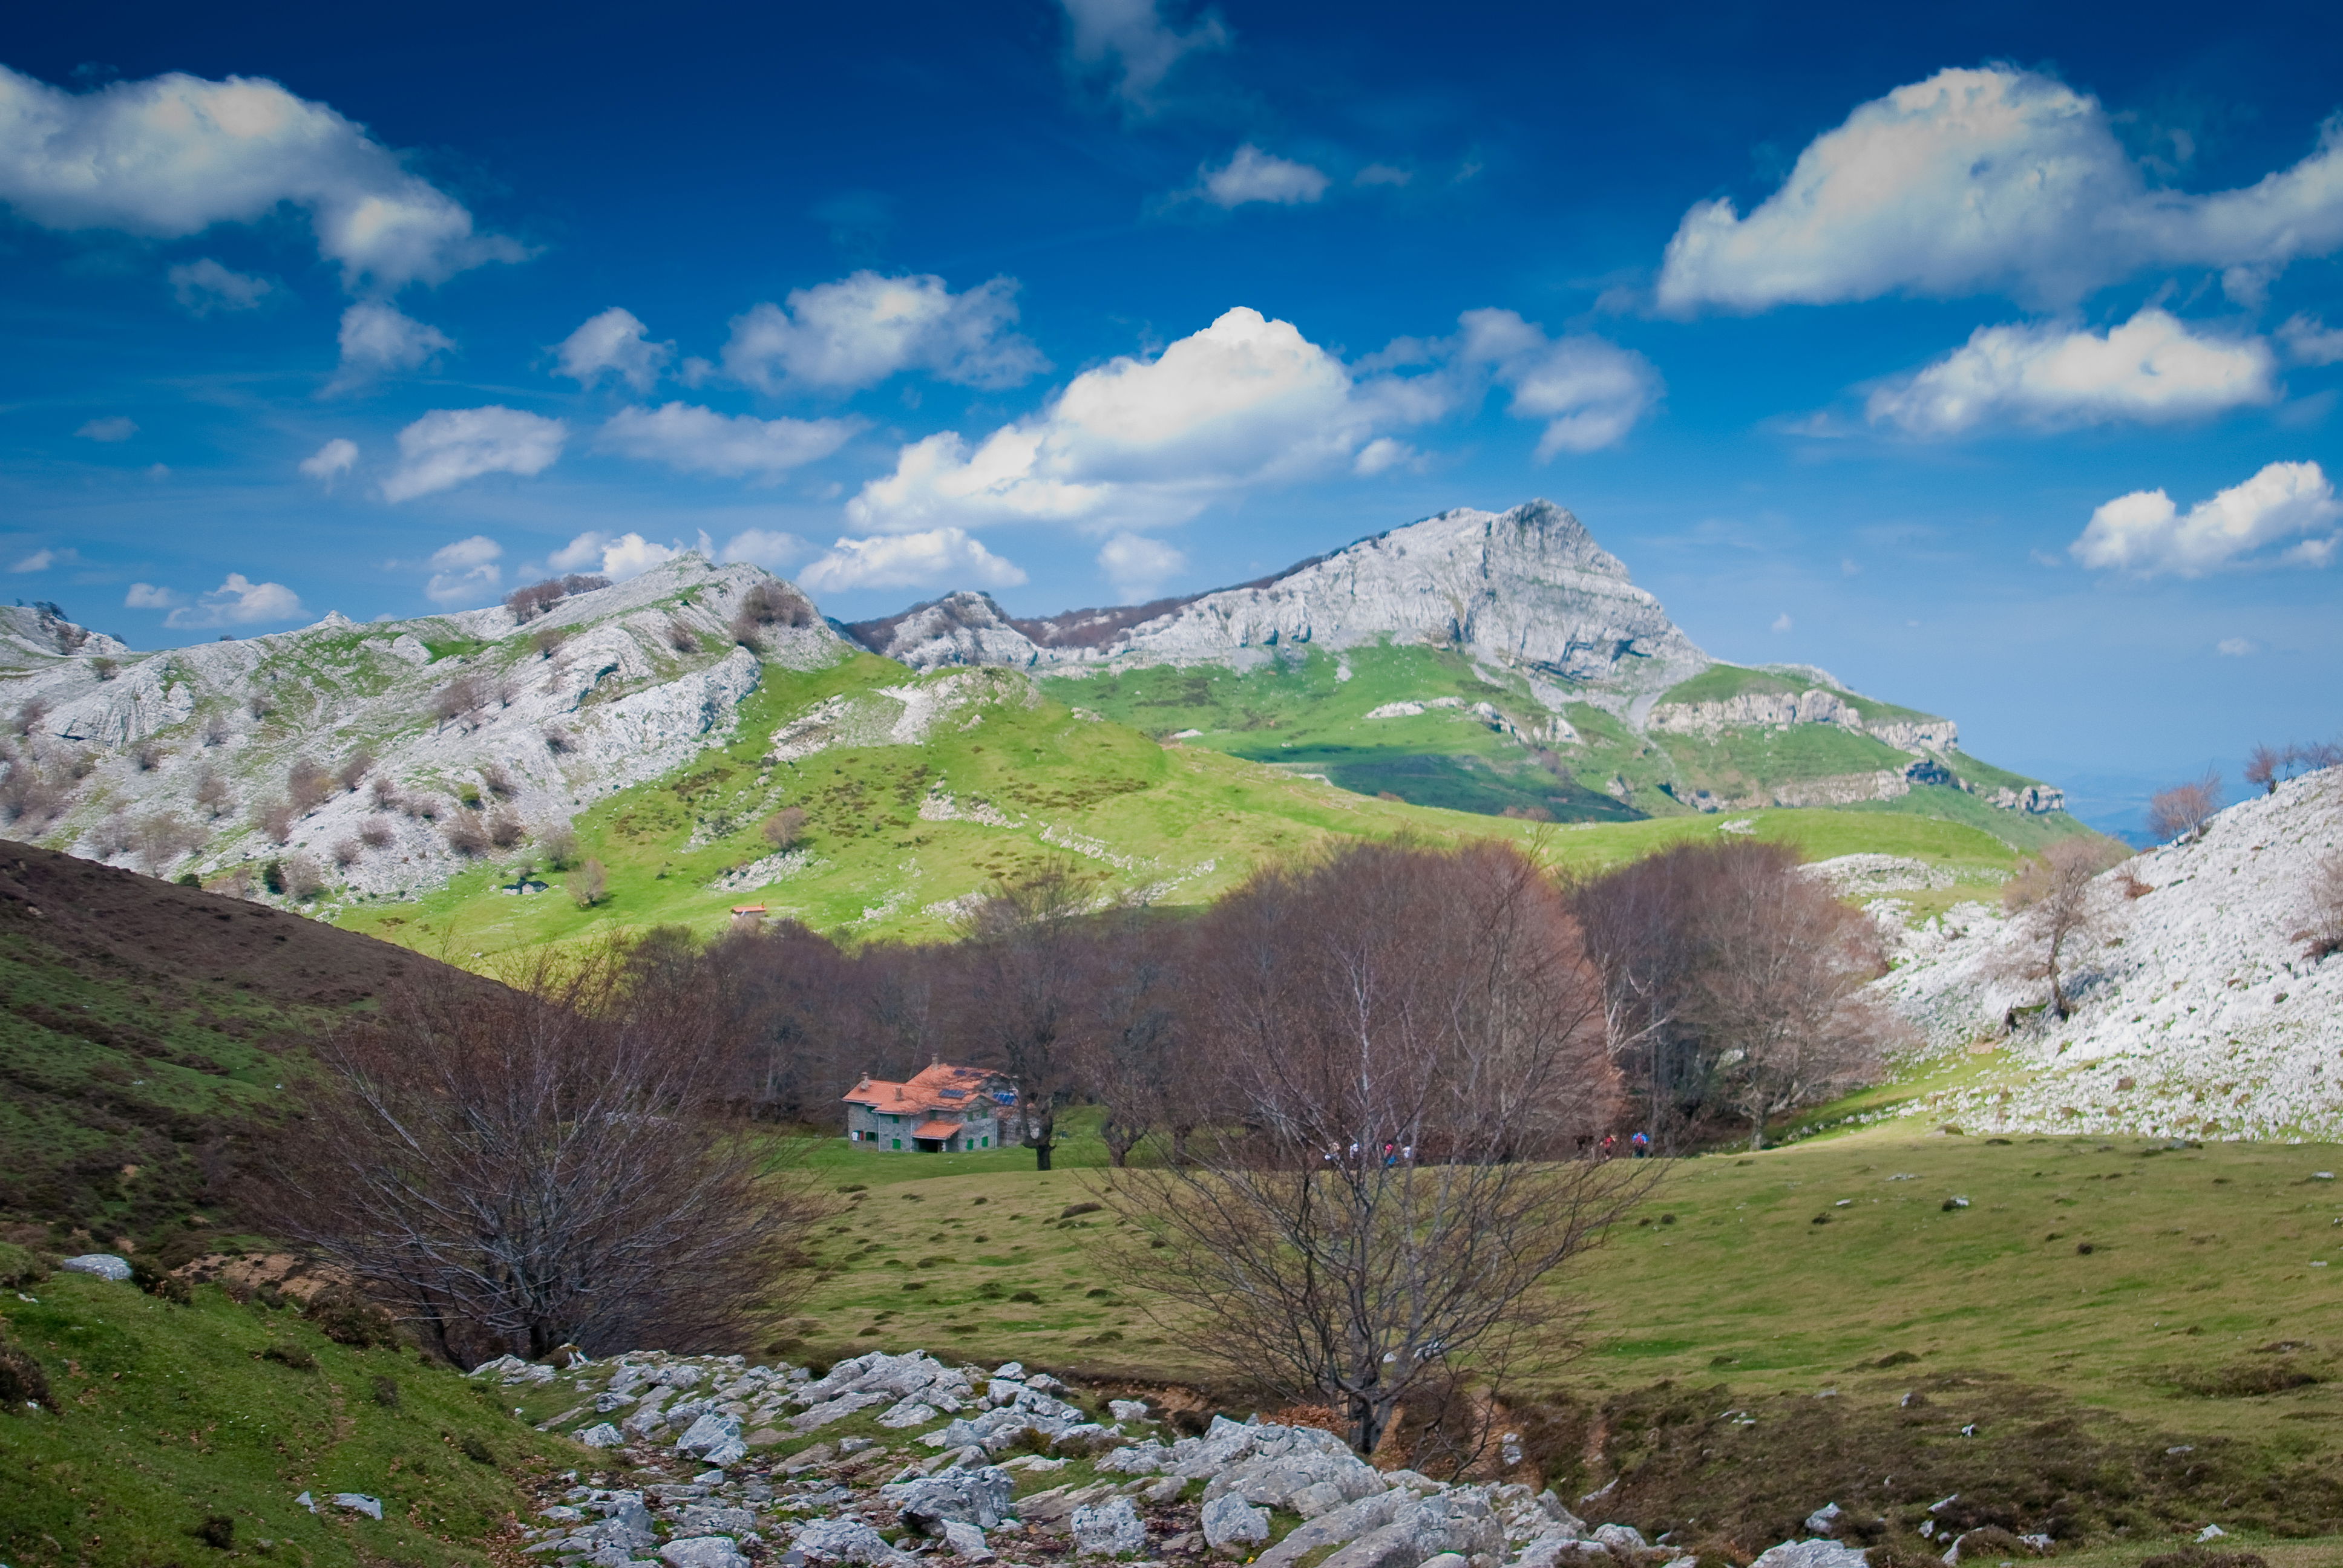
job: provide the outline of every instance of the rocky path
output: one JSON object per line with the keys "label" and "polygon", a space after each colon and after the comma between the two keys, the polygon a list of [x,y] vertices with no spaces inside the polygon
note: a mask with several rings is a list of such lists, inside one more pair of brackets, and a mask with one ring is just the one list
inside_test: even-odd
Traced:
{"label": "rocky path", "polygon": [[[544,1563],[603,1568],[749,1568],[750,1564],[1065,1563],[1101,1560],[1151,1563],[1222,1558],[1287,1568],[1695,1568],[1694,1556],[1615,1523],[1591,1526],[1548,1493],[1516,1484],[1445,1484],[1411,1471],[1380,1472],[1324,1430],[1214,1419],[1202,1434],[1174,1435],[1144,1402],[1118,1400],[1087,1410],[1088,1395],[1012,1362],[986,1372],[915,1352],[856,1356],[816,1379],[804,1368],[748,1366],[741,1358],[629,1354],[561,1370],[505,1357],[473,1372],[540,1401],[558,1393],[567,1405],[542,1427],[571,1435],[593,1454],[543,1498],[522,1551]],[[1828,1538],[1835,1511],[1816,1514],[1814,1539],[1779,1545],[1757,1559],[1763,1568],[1862,1568],[1864,1553]]]}

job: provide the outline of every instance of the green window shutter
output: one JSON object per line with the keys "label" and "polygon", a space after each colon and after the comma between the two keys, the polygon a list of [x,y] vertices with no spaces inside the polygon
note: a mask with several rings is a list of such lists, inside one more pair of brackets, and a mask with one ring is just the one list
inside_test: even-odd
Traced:
{"label": "green window shutter", "polygon": [[892,1140],[891,1147],[895,1150],[900,1151],[902,1147],[900,1139]]}

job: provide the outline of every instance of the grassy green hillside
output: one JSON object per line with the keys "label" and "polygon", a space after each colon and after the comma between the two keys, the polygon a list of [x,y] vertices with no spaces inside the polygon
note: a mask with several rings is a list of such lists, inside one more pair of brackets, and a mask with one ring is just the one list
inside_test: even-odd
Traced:
{"label": "grassy green hillside", "polygon": [[[215,1287],[197,1288],[191,1305],[172,1305],[123,1285],[71,1274],[0,1292],[0,1340],[38,1361],[50,1386],[52,1409],[0,1412],[0,1553],[18,1568],[277,1559],[311,1568],[367,1563],[484,1564],[518,1500],[523,1478],[584,1452],[515,1422],[502,1392],[388,1348],[355,1349],[332,1342],[290,1308],[236,1304]],[[324,1502],[314,1514],[295,1501],[305,1491],[319,1501],[347,1491],[380,1500],[380,1522]]]}
{"label": "grassy green hillside", "polygon": [[[1670,1162],[1652,1199],[1566,1284],[1590,1312],[1577,1359],[1526,1370],[1513,1393],[1531,1443],[1571,1494],[1619,1478],[1604,1516],[1657,1523],[1700,1515],[1754,1551],[1825,1500],[1916,1525],[1929,1503],[1958,1490],[1981,1505],[2066,1512],[2059,1534],[2096,1540],[2088,1563],[2136,1564],[2153,1541],[2204,1525],[2324,1537],[2324,1554],[2268,1553],[2272,1563],[2343,1561],[2343,1190],[2317,1173],[2343,1167],[2343,1149],[2307,1145],[2215,1145],[1922,1135],[1907,1122],[1771,1151]],[[1014,1170],[1002,1156],[897,1156],[839,1144],[820,1158],[851,1205],[826,1237],[827,1278],[802,1316],[778,1330],[794,1353],[821,1356],[921,1345],[980,1362],[1011,1357],[1107,1381],[1210,1379],[1182,1325],[1109,1251],[1120,1222],[1096,1201],[1111,1174],[1102,1169]],[[1061,1159],[1097,1161],[1100,1150],[1078,1134]],[[1218,1397],[1242,1417],[1244,1391],[1222,1385]]]}
{"label": "grassy green hillside", "polygon": [[[329,911],[342,925],[466,964],[535,945],[668,923],[713,935],[744,902],[844,935],[942,935],[967,897],[1048,856],[1075,856],[1104,891],[1185,905],[1215,898],[1264,862],[1348,837],[1506,838],[1536,842],[1560,865],[1594,868],[1722,829],[1720,819],[1692,814],[1553,825],[1371,796],[1325,781],[1352,765],[1335,737],[1374,729],[1372,769],[1447,769],[1477,790],[1543,789],[1546,800],[1566,787],[1517,743],[1453,709],[1369,721],[1363,716],[1433,670],[1457,698],[1472,696],[1477,677],[1427,649],[1354,649],[1348,681],[1330,655],[1310,655],[1285,676],[1164,669],[1046,682],[1041,698],[1018,672],[952,670],[918,677],[868,655],[809,674],[769,668],[732,739],[661,779],[615,793],[575,819],[579,855],[607,868],[608,900],[583,909],[568,895],[569,876],[521,851],[480,864],[417,900],[349,900]],[[1949,804],[1943,814],[1768,809],[1731,819],[1819,858],[1864,850],[1908,855],[1976,874],[1980,887],[2016,861],[2011,824],[1956,816]],[[802,843],[777,862],[760,824],[791,806],[805,813]],[[808,713],[824,716],[831,744],[776,761],[775,734],[803,739]],[[551,885],[544,894],[501,893],[530,865]],[[1158,744],[1216,714],[1241,727]],[[1143,719],[1147,732],[1101,715],[1110,708]],[[933,709],[923,729],[890,728]]]}

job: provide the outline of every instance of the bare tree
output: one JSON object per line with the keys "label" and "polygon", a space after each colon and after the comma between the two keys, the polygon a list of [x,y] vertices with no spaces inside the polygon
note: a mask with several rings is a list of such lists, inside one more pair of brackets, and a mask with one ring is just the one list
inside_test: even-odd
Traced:
{"label": "bare tree", "polygon": [[2027,860],[2004,890],[2004,906],[2016,917],[2024,940],[2023,975],[2047,981],[2052,1014],[2063,1021],[2071,1012],[2067,984],[2076,957],[2097,940],[2105,918],[2105,907],[2093,882],[2120,854],[2104,842],[2082,837],[2056,841],[2039,857]]}
{"label": "bare tree", "polygon": [[1716,862],[1745,851],[1744,844],[1681,845],[1573,884],[1568,895],[1588,953],[1601,980],[1607,1051],[1622,1070],[1626,1091],[1643,1101],[1641,1121],[1662,1152],[1674,1148],[1681,1127],[1702,1115],[1708,1098],[1715,1052],[1708,1050],[1684,1016],[1701,956],[1693,926],[1701,906],[1703,883],[1714,879]]}
{"label": "bare tree", "polygon": [[2219,775],[2209,769],[2203,777],[2157,793],[2150,801],[2147,825],[2151,835],[2160,840],[2170,841],[2198,836],[2221,808],[2223,793]]}
{"label": "bare tree", "polygon": [[337,771],[337,778],[345,790],[355,791],[375,765],[375,759],[369,748],[362,744],[354,750]]}
{"label": "bare tree", "polygon": [[335,782],[333,776],[313,759],[304,756],[296,759],[287,770],[287,797],[296,815],[307,815],[326,800],[332,793]]}
{"label": "bare tree", "polygon": [[206,838],[202,830],[175,812],[158,811],[141,818],[135,827],[134,840],[140,862],[150,874],[158,874],[167,866],[201,847]]}
{"label": "bare tree", "polygon": [[1469,1373],[1494,1382],[1517,1352],[1555,1344],[1567,1322],[1551,1275],[1594,1242],[1639,1191],[1651,1167],[1570,1158],[1614,1112],[1617,1081],[1604,1050],[1600,994],[1560,895],[1522,855],[1496,845],[1450,851],[1360,844],[1307,869],[1263,871],[1206,916],[1196,980],[1212,1068],[1229,1077],[1242,1118],[1198,1136],[1194,1166],[1116,1171],[1108,1191],[1160,1247],[1132,1261],[1201,1324],[1201,1348],[1232,1372],[1292,1397],[1332,1403],[1355,1450],[1372,1452],[1404,1401],[1436,1394]]}
{"label": "bare tree", "polygon": [[296,813],[291,802],[282,799],[275,799],[262,803],[254,819],[256,824],[269,840],[281,846],[290,840]]}
{"label": "bare tree", "polygon": [[477,675],[466,674],[458,677],[434,695],[432,711],[435,717],[443,721],[469,719],[486,705],[488,695],[483,683]]}
{"label": "bare tree", "polygon": [[1875,931],[1867,917],[1837,900],[1824,884],[1799,873],[1795,855],[1785,847],[1755,843],[1715,861],[1696,921],[1700,967],[1685,999],[1686,1016],[1715,1050],[1724,1093],[1751,1128],[1750,1148],[1762,1148],[1771,1118],[1853,1085],[1876,1068],[1880,1045],[1894,1025],[1863,993],[1863,987],[1884,970]]}
{"label": "bare tree", "polygon": [[2306,943],[2305,957],[2316,960],[2343,950],[2343,851],[2332,851],[2323,858],[2313,871],[2308,890],[2308,925],[2296,937]]}
{"label": "bare tree", "polygon": [[1127,1167],[1132,1151],[1152,1131],[1179,1125],[1183,1083],[1192,1067],[1182,1055],[1181,996],[1186,978],[1186,930],[1127,910],[1099,934],[1092,954],[1093,977],[1085,988],[1096,1014],[1093,1026],[1085,1031],[1089,1093],[1105,1108],[1101,1132],[1112,1167]]}
{"label": "bare tree", "polygon": [[217,819],[234,810],[236,802],[233,791],[226,780],[207,764],[198,775],[195,791],[195,800],[209,819]]}
{"label": "bare tree", "polygon": [[735,643],[754,649],[761,645],[765,629],[777,626],[801,628],[812,625],[816,615],[811,605],[800,595],[779,581],[769,580],[753,585],[742,597],[729,628]]}
{"label": "bare tree", "polygon": [[1023,1145],[1035,1151],[1037,1171],[1051,1170],[1058,1112],[1079,1083],[1086,944],[1079,921],[1091,910],[1091,894],[1079,872],[1065,858],[1054,858],[1026,875],[1002,882],[973,912],[964,926],[968,946],[963,971],[970,1042],[980,1055],[996,1061],[1016,1088]]}
{"label": "bare tree", "polygon": [[2266,793],[2274,793],[2279,782],[2286,775],[2287,759],[2285,754],[2265,743],[2258,743],[2251,749],[2242,773],[2243,780],[2250,785],[2263,788]]}
{"label": "bare tree", "polygon": [[567,889],[574,902],[581,909],[590,909],[605,901],[608,895],[607,872],[603,863],[597,859],[588,859],[567,878]]}
{"label": "bare tree", "polygon": [[549,964],[518,975],[512,990],[447,973],[387,994],[377,1019],[355,1023],[318,1045],[319,1072],[304,1086],[305,1116],[290,1124],[270,1196],[287,1228],[412,1322],[439,1353],[466,1365],[501,1350],[540,1358],[568,1342],[596,1352],[649,1344],[690,1351],[720,1343],[751,1306],[779,1306],[789,1293],[789,1250],[827,1210],[807,1184],[765,1174],[770,1150],[738,1137],[722,1114],[721,1060],[710,1010],[668,989],[638,999],[618,955],[606,950],[558,973]]}
{"label": "bare tree", "polygon": [[768,817],[762,825],[762,834],[768,843],[777,850],[786,851],[797,844],[802,835],[806,814],[801,808],[790,806]]}

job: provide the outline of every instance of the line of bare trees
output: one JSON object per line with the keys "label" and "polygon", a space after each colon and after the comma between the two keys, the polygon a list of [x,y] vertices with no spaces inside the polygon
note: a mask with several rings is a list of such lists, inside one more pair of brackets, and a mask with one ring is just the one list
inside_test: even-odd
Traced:
{"label": "line of bare trees", "polygon": [[[841,948],[793,922],[731,934],[699,950],[676,932],[655,937],[731,1009],[732,1091],[744,1114],[830,1130],[840,1121],[839,1097],[863,1076],[904,1079],[939,1058],[996,1070],[1014,1082],[1037,1166],[1050,1168],[1062,1110],[1078,1102],[1101,1107],[1109,1161],[1186,1160],[1198,1130],[1257,1115],[1242,1085],[1247,1053],[1212,1009],[1212,987],[1242,966],[1286,962],[1283,947],[1229,925],[1250,898],[1291,872],[1268,871],[1240,898],[1202,916],[1127,909],[1106,900],[1075,860],[1037,866],[980,900],[951,941]],[[1874,928],[1777,846],[1738,840],[1676,849],[1596,877],[1544,883],[1562,903],[1622,1088],[1611,1124],[1592,1136],[1643,1130],[1664,1151],[1717,1138],[1735,1126],[1757,1143],[1785,1112],[1831,1096],[1870,1071],[1898,1028],[1862,995],[1883,964]],[[1339,900],[1319,891],[1292,902],[1284,917],[1296,941],[1341,921]],[[1422,945],[1441,919],[1427,892],[1421,914],[1393,914],[1394,932]],[[1399,844],[1353,851],[1408,864],[1432,851]]]}

